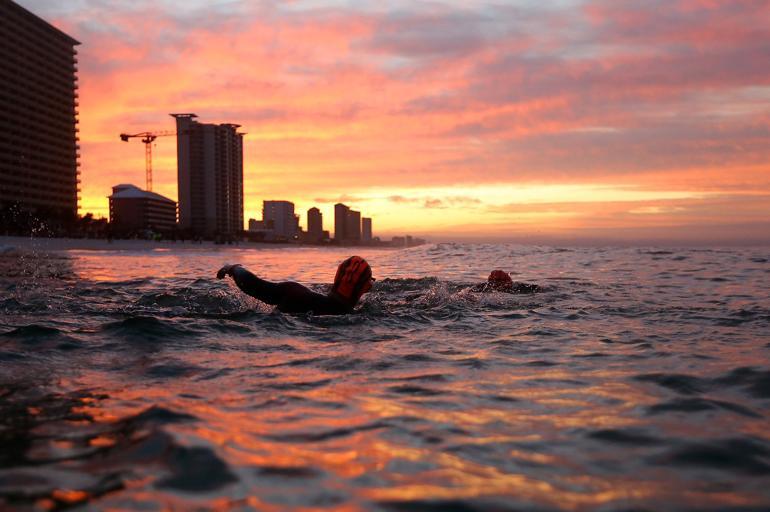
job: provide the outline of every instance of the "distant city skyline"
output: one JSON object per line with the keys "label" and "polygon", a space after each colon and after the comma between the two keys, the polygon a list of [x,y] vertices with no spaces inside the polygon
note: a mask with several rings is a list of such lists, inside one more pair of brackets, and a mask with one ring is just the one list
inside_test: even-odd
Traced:
{"label": "distant city skyline", "polygon": [[[245,130],[244,216],[258,218],[263,198],[290,197],[300,212],[316,205],[327,220],[333,217],[333,203],[342,202],[375,218],[378,234],[431,234],[438,238],[608,238],[748,240],[770,238],[770,146],[766,119],[770,112],[770,69],[762,64],[770,39],[770,3],[717,0],[702,4],[676,0],[666,4],[579,0],[549,5],[525,0],[508,5],[490,2],[418,4],[307,2],[268,4],[234,1],[226,5],[157,1],[150,17],[134,7],[98,2],[58,3],[23,0],[19,3],[79,40],[82,211],[107,216],[105,199],[114,183],[141,183],[144,170],[143,155],[136,145],[120,144],[117,133],[172,129],[166,112],[192,110],[212,122],[239,121]],[[177,199],[174,140],[164,139],[154,146],[155,191]]]}
{"label": "distant city skyline", "polygon": [[[372,217],[361,217],[361,212],[356,211],[341,203],[334,204],[334,232],[324,229],[323,215],[318,207],[312,207],[307,210],[305,227],[301,223],[301,212],[297,211],[293,202],[286,200],[263,200],[262,219],[249,218],[246,236],[253,240],[262,240],[270,242],[289,242],[294,241],[302,243],[317,244],[390,246],[398,239],[414,241],[416,246],[426,241],[407,235],[400,235],[384,241],[380,236],[374,236]],[[400,244],[395,245],[410,245],[404,242]]]}

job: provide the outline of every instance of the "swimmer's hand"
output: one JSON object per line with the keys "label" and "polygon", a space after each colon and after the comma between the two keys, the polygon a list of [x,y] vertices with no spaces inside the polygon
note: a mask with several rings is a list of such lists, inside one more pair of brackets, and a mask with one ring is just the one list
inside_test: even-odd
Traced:
{"label": "swimmer's hand", "polygon": [[227,264],[222,267],[216,274],[217,279],[222,279],[226,276],[233,277],[233,272],[235,268],[240,266],[240,264]]}

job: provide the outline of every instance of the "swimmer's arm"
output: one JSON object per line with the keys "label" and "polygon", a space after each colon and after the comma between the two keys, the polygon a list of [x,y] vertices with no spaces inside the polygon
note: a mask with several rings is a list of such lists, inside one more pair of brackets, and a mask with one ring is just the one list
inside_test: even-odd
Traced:
{"label": "swimmer's arm", "polygon": [[283,297],[278,286],[274,283],[259,278],[238,264],[232,265],[225,265],[217,272],[217,278],[221,279],[227,276],[232,277],[236,285],[244,292],[268,304],[273,305],[280,303]]}

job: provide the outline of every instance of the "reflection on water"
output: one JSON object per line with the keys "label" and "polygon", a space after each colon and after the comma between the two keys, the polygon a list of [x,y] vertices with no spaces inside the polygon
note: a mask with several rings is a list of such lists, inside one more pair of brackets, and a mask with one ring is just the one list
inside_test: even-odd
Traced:
{"label": "reflection on water", "polygon": [[[272,280],[295,279],[324,290],[346,252],[317,249],[138,251],[76,251],[55,255],[2,251],[0,263],[0,505],[45,510],[81,505],[120,509],[200,507],[222,509],[428,510],[761,509],[769,507],[770,439],[766,426],[770,393],[770,268],[761,250],[667,251],[628,249],[563,249],[445,244],[402,251],[365,251],[378,280],[357,314],[343,317],[292,316],[275,313],[212,275],[225,262],[240,262]],[[545,291],[534,295],[478,294],[467,289],[494,268],[513,271],[515,279],[544,285]]]}

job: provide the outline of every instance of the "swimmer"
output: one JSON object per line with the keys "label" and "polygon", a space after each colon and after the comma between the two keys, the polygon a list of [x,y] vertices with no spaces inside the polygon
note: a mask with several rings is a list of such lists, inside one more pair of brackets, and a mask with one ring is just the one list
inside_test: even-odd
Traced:
{"label": "swimmer", "polygon": [[493,270],[490,274],[486,282],[473,286],[470,291],[479,292],[498,292],[518,294],[522,294],[535,293],[543,290],[541,287],[535,284],[514,282],[508,273],[501,270]]}
{"label": "swimmer", "polygon": [[360,256],[352,256],[339,265],[331,291],[326,295],[315,292],[297,282],[286,282],[274,283],[259,278],[238,264],[223,266],[217,273],[217,278],[222,279],[229,275],[242,291],[269,305],[275,305],[279,311],[287,313],[301,313],[312,312],[318,315],[334,315],[351,313],[361,296],[370,290],[374,281],[369,264]]}

